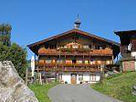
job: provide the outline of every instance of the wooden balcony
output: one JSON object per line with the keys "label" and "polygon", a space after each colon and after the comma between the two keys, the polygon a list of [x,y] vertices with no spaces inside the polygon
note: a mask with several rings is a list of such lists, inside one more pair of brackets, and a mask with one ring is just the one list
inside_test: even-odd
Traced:
{"label": "wooden balcony", "polygon": [[99,68],[89,68],[91,67],[87,68],[82,68],[84,67],[80,68],[76,67],[77,68],[69,67],[53,67],[49,68],[45,67],[39,67],[35,70],[38,71],[43,71],[50,72],[48,71],[53,72],[99,72],[102,70]]}
{"label": "wooden balcony", "polygon": [[73,55],[77,56],[75,55],[79,56],[82,55],[89,56],[87,55],[92,56],[112,56],[113,55],[113,51],[112,50],[107,48],[105,49],[98,49],[100,50],[94,49],[95,50],[88,49],[80,51],[82,49],[78,50],[71,50],[73,49],[69,50],[71,49],[63,51],[62,50],[50,49],[41,48],[40,50],[39,48],[38,54],[41,55]]}
{"label": "wooden balcony", "polygon": [[100,71],[100,69],[101,65],[99,64],[93,64],[95,65],[89,64],[79,64],[75,63],[75,64],[70,63],[72,64],[68,63],[70,64],[64,63],[59,63],[61,64],[55,63],[49,63],[51,64],[43,63],[38,63],[36,64],[37,70],[38,71],[48,71],[46,72],[51,71],[55,72],[53,71],[65,72],[96,72]]}
{"label": "wooden balcony", "polygon": [[74,67],[85,67],[94,66],[92,67],[97,66],[106,65],[113,64],[113,63],[111,60],[110,63],[106,63],[105,61],[99,61],[99,64],[96,60],[95,63],[65,63],[67,62],[59,63],[56,62],[52,63],[54,62],[49,63],[45,63],[45,60],[41,60],[35,63],[37,64],[35,65],[40,66],[44,66],[46,67],[50,66],[48,67],[52,66],[52,67],[56,66],[60,66],[69,67],[69,66]]}
{"label": "wooden balcony", "polygon": [[95,66],[99,66],[103,64],[75,64],[71,63],[73,64],[62,63],[58,64],[59,63],[48,63],[50,64],[44,63],[46,64],[42,63],[40,63],[36,65],[40,66],[49,67],[53,67],[57,66],[60,67],[58,66],[62,67],[60,66],[67,67],[89,67],[93,66],[94,67]]}

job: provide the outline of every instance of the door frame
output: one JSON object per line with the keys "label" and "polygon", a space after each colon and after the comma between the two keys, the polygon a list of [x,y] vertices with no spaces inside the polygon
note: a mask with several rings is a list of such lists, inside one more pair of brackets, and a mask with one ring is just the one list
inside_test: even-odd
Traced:
{"label": "door frame", "polygon": [[[71,73],[71,84],[77,84],[77,73]],[[73,78],[75,81],[73,83]]]}

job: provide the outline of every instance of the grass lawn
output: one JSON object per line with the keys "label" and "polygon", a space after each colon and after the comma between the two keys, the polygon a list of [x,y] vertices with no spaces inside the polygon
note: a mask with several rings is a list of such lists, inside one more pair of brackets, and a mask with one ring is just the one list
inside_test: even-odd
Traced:
{"label": "grass lawn", "polygon": [[136,102],[136,96],[134,96],[131,94],[132,90],[132,86],[135,85],[136,85],[136,72],[126,72],[128,73],[123,73],[112,76],[114,77],[110,77],[108,78],[103,80],[102,83],[99,83],[91,85],[91,87],[98,91],[108,95],[112,97],[116,98],[123,101],[124,102]]}
{"label": "grass lawn", "polygon": [[36,96],[39,101],[40,102],[51,102],[51,101],[48,96],[47,94],[49,89],[57,85],[58,84],[60,83],[57,82],[55,82],[53,83],[41,85],[37,84],[33,84],[29,85],[29,88],[34,92]]}

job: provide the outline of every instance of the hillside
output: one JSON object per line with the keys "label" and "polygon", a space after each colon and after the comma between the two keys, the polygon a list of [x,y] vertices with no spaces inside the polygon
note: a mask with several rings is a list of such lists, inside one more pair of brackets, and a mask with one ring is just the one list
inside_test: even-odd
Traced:
{"label": "hillside", "polygon": [[125,73],[117,74],[113,76],[103,80],[102,83],[98,83],[93,85],[91,85],[91,87],[98,91],[113,97],[123,101],[124,102],[136,102],[136,96],[131,95],[132,90],[132,86],[135,85],[136,85],[136,72],[129,72]]}

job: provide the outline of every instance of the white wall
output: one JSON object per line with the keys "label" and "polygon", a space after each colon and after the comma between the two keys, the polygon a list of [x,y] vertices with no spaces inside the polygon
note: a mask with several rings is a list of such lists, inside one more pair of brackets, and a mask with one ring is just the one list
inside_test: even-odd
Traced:
{"label": "white wall", "polygon": [[80,84],[79,77],[78,73],[77,76],[77,84]]}
{"label": "white wall", "polygon": [[69,83],[67,84],[71,84],[71,73],[62,73],[62,79],[63,81]]}
{"label": "white wall", "polygon": [[96,74],[96,81],[100,81],[100,74]]}
{"label": "white wall", "polygon": [[[96,81],[92,81],[92,74],[91,76],[90,72],[85,72],[87,73],[83,73],[83,82],[94,83],[98,81],[100,81],[100,74],[98,72],[95,76]],[[77,74],[77,84],[80,84],[79,77]]]}
{"label": "white wall", "polygon": [[[95,77],[96,81],[92,81],[92,77],[90,73],[91,72],[88,72],[84,73],[80,73],[81,74],[83,74],[83,81],[82,82],[94,83],[98,81],[100,81],[100,74],[99,73],[95,75]],[[69,72],[65,73],[62,73],[62,79],[63,81],[69,83],[67,84],[71,84],[71,72],[67,73]],[[77,84],[80,84],[79,78],[79,74],[78,72],[77,77]]]}
{"label": "white wall", "polygon": [[90,73],[84,73],[83,76],[83,80],[84,82],[87,81],[89,82],[90,80]]}
{"label": "white wall", "polygon": [[131,56],[135,57],[136,56],[136,52],[131,52]]}
{"label": "white wall", "polygon": [[135,62],[135,72],[136,70],[136,60]]}

